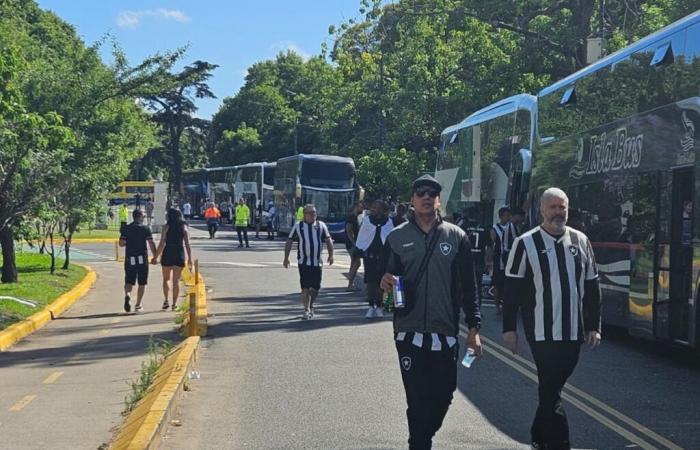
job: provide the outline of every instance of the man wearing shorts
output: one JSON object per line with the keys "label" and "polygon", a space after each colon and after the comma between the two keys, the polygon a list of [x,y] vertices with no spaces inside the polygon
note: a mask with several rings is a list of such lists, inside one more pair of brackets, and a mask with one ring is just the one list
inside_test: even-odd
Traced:
{"label": "man wearing shorts", "polygon": [[126,313],[131,311],[130,298],[133,286],[138,282],[137,299],[135,307],[135,311],[139,312],[142,308],[141,304],[148,278],[149,265],[147,246],[147,242],[150,247],[152,255],[156,256],[156,249],[150,228],[143,223],[144,215],[140,209],[135,209],[132,214],[133,218],[132,223],[122,227],[119,245],[126,248],[125,261],[124,309]]}
{"label": "man wearing shorts", "polygon": [[301,288],[301,298],[304,309],[304,313],[302,317],[304,320],[312,318],[314,314],[314,302],[320,289],[322,274],[322,244],[325,243],[329,254],[327,261],[329,265],[333,265],[333,242],[325,222],[315,220],[318,214],[313,204],[307,204],[303,209],[303,220],[295,224],[286,242],[283,266],[289,268],[289,255],[294,241],[298,242],[298,252],[297,257]]}

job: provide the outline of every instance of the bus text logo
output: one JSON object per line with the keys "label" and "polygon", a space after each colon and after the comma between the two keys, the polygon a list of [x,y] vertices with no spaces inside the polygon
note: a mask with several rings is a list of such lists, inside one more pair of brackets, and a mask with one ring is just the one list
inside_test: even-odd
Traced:
{"label": "bus text logo", "polygon": [[628,136],[626,128],[621,128],[609,137],[606,132],[590,137],[590,142],[587,161],[584,157],[584,138],[579,139],[577,164],[570,168],[569,177],[579,179],[586,175],[593,175],[620,170],[638,168],[641,162],[643,141],[643,134]]}

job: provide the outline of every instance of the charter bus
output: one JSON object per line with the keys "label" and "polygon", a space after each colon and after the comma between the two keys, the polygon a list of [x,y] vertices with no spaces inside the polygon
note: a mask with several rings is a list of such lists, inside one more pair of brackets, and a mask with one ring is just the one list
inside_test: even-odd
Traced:
{"label": "charter bus", "polygon": [[[445,129],[441,135],[441,143],[435,175],[443,187],[440,206],[443,217],[451,219],[457,214],[462,214],[486,229],[498,220],[497,211],[501,205],[523,205],[527,191],[522,188],[527,185],[531,164],[531,149],[535,136],[535,123],[537,115],[537,102],[535,96],[523,94],[507,98],[475,112],[459,123]],[[478,239],[478,235],[471,238]]]}
{"label": "charter bus", "polygon": [[[262,207],[263,215],[266,216],[269,202],[274,201],[274,179],[276,163],[260,162],[256,162],[237,166],[234,177],[234,201],[237,203],[240,198],[244,198],[245,202],[248,206],[251,212],[250,224],[255,224],[255,213],[258,207]],[[262,220],[263,229],[268,221]]]}
{"label": "charter bus", "polygon": [[318,219],[326,223],[334,239],[344,240],[344,222],[354,201],[362,198],[362,191],[355,180],[355,166],[352,158],[315,154],[300,154],[279,159],[276,166],[274,181],[274,193],[280,233],[288,235],[294,224],[297,207],[310,203],[315,204],[318,214]]}
{"label": "charter bus", "polygon": [[198,216],[202,214],[207,199],[220,204],[222,202],[231,202],[235,198],[234,193],[234,181],[236,173],[236,166],[194,169],[183,171],[182,179],[183,189],[182,195],[183,201],[187,201],[192,205],[193,215]]}
{"label": "charter bus", "polygon": [[109,200],[110,205],[119,205],[126,202],[129,205],[145,204],[146,199],[152,199],[154,195],[154,182],[152,181],[126,181],[120,182],[111,194]]}
{"label": "charter bus", "polygon": [[677,343],[700,349],[700,308],[698,301],[700,258],[700,232],[696,193],[700,188],[700,163],[696,154],[700,148],[697,132],[700,128],[700,15],[699,11],[541,90],[538,95],[538,144],[534,151],[530,194],[533,206],[544,187],[561,186],[570,198],[570,225],[588,234],[595,251],[603,295],[603,321],[627,329],[631,335]]}
{"label": "charter bus", "polygon": [[199,217],[202,213],[201,208],[204,205],[205,199],[209,197],[209,188],[208,183],[207,170],[203,168],[195,169],[184,170],[182,174],[182,202],[189,202],[192,207],[193,216]]}

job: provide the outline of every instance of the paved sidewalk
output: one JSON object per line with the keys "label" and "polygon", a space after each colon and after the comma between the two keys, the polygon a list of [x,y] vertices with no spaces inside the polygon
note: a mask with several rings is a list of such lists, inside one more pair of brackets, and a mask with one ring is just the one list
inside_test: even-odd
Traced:
{"label": "paved sidewalk", "polygon": [[[162,299],[160,266],[151,266],[149,283],[144,300],[144,311],[138,315],[123,313],[123,264],[102,260],[88,263],[98,275],[94,288],[60,317],[0,355],[0,377],[2,384],[0,391],[0,432],[3,448],[20,449],[94,449],[111,439],[113,428],[122,422],[121,412],[124,408],[124,400],[130,390],[127,382],[138,378],[142,361],[147,359],[149,336],[176,341],[181,340],[175,332],[174,312],[160,310]],[[132,295],[132,307],[135,301],[135,288]]]}

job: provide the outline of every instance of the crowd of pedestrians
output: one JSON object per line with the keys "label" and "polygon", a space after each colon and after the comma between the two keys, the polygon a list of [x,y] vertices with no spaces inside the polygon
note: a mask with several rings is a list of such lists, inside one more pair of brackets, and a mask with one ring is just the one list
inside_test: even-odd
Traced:
{"label": "crowd of pedestrians", "polygon": [[[464,344],[472,356],[479,357],[482,352],[480,336],[482,285],[490,285],[498,314],[502,314],[504,345],[514,353],[518,352],[517,315],[522,317],[524,333],[538,370],[539,400],[531,429],[532,449],[569,449],[569,425],[561,401],[561,390],[578,362],[580,347],[584,341],[594,348],[600,343],[600,293],[592,247],[585,234],[567,226],[569,198],[559,188],[549,188],[541,195],[542,224],[526,231],[524,210],[500,206],[496,223],[487,228],[478,208],[466,209],[446,222],[439,213],[442,185],[428,174],[413,181],[410,204],[381,199],[354,204],[345,221],[345,245],[350,257],[347,290],[356,290],[355,280],[362,265],[368,308],[364,315],[369,319],[384,317],[386,307],[393,313],[394,338],[407,403],[408,441],[410,449],[429,449],[451,403],[456,387],[460,309],[468,332]],[[130,224],[126,206],[118,210],[121,227],[120,245],[126,246],[124,296],[124,310],[130,312],[133,286],[138,285],[135,310],[140,312],[148,274],[148,248],[152,255],[151,264],[161,263],[163,274],[163,309],[177,308],[181,271],[193,262],[186,218],[191,217],[191,206],[187,202],[180,208],[170,208],[157,248],[140,207],[133,212]],[[316,206],[308,203],[295,210],[295,222],[284,246],[283,268],[290,268],[290,254],[295,244],[304,321],[314,318],[314,305],[321,290],[324,246],[328,254],[326,264],[334,264],[334,244],[327,225],[318,218]],[[255,218],[242,197],[230,215],[241,247],[250,247],[247,230],[252,221],[267,228],[267,239],[275,239],[276,207],[272,202],[255,208]],[[215,239],[218,226],[226,220],[216,203],[207,202],[203,213],[211,239]],[[393,308],[386,301],[386,293],[393,292],[400,282],[406,303]],[[154,211],[146,209],[149,224]]]}

